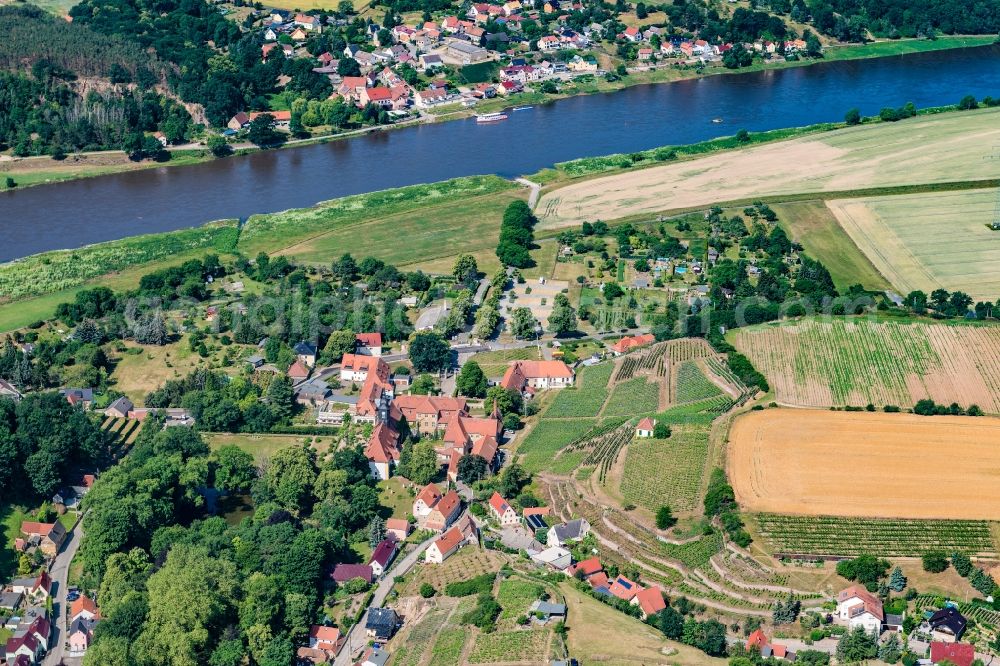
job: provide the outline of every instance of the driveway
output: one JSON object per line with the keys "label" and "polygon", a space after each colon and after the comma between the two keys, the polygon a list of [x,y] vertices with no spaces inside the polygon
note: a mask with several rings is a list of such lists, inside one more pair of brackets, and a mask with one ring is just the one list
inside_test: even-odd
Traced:
{"label": "driveway", "polygon": [[367,646],[369,640],[365,634],[364,626],[367,620],[368,610],[382,607],[393,585],[395,577],[405,575],[419,560],[424,551],[439,535],[435,535],[416,546],[418,547],[401,559],[396,561],[393,567],[380,580],[368,608],[357,623],[349,630],[345,644],[338,654],[334,662],[334,666],[348,666],[354,663],[351,657],[354,653]]}
{"label": "driveway", "polygon": [[58,553],[49,572],[53,582],[52,636],[50,640],[51,648],[45,656],[42,665],[47,666],[56,666],[62,662],[69,664],[80,664],[80,658],[72,658],[66,657],[64,662],[65,648],[68,637],[67,616],[69,607],[66,600],[68,573],[70,564],[79,547],[83,535],[82,516],[75,528],[69,533],[69,537]]}

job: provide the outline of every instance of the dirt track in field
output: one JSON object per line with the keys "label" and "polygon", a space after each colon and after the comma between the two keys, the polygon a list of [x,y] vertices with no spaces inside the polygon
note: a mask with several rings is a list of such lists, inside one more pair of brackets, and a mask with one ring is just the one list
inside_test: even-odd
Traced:
{"label": "dirt track in field", "polygon": [[1000,110],[987,110],[968,113],[927,116],[891,124],[866,125],[790,140],[581,181],[546,193],[538,203],[539,228],[548,229],[579,225],[582,220],[612,220],[632,215],[709,205],[715,202],[791,193],[848,191],[865,188],[1000,177],[1000,161],[985,161],[1000,138]]}
{"label": "dirt track in field", "polygon": [[749,413],[736,419],[730,432],[728,451],[728,473],[740,507],[748,511],[803,515],[994,520],[1000,518],[1000,419],[985,417],[923,417],[918,415],[788,409],[770,409]]}

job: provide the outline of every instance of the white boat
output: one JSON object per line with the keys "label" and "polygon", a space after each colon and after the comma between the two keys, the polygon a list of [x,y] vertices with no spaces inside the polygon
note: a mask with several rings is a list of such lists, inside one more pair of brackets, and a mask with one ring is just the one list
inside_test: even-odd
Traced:
{"label": "white boat", "polygon": [[476,119],[478,123],[482,123],[495,122],[505,120],[509,117],[505,113],[499,112],[491,113],[477,115]]}
{"label": "white boat", "polygon": [[718,124],[723,122],[723,119],[721,118],[714,118],[713,120],[712,118],[712,123],[714,123]]}
{"label": "white boat", "polygon": [[512,110],[514,111],[522,111],[531,109],[534,107],[529,105],[530,106],[523,106],[516,107]]}

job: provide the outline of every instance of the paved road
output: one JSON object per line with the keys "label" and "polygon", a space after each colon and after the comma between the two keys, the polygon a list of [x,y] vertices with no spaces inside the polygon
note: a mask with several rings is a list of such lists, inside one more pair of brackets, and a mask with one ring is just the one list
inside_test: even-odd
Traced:
{"label": "paved road", "polygon": [[65,542],[57,555],[49,573],[53,581],[53,633],[50,642],[51,648],[42,662],[43,666],[55,666],[64,660],[65,646],[68,636],[67,617],[68,605],[66,599],[68,583],[68,572],[70,564],[79,546],[83,536],[82,519],[69,534],[69,539]]}
{"label": "paved road", "polygon": [[367,618],[368,610],[382,607],[393,585],[394,578],[405,574],[416,564],[423,552],[439,535],[435,535],[419,544],[415,550],[396,562],[392,569],[384,575],[380,581],[368,607],[358,623],[353,626],[348,633],[346,642],[334,661],[334,666],[348,666],[353,663],[351,658],[353,654],[367,645],[368,639],[365,634],[364,628]]}

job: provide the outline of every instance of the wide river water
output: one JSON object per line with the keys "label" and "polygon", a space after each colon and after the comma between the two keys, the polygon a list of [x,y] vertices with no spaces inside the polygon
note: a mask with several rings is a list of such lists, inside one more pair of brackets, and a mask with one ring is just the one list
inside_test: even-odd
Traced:
{"label": "wide river water", "polygon": [[810,66],[742,74],[728,74],[666,84],[633,87],[613,93],[571,98],[513,113],[506,122],[478,126],[473,119],[420,126],[305,147],[265,152],[185,167],[166,167],[78,180],[0,193],[0,262],[47,250],[69,248],[138,234],[174,230],[220,219],[306,206],[347,195],[474,174],[497,174],[510,178],[570,159],[702,141],[744,128],[755,131],[839,120],[853,106],[872,116],[882,108],[913,102],[919,107],[953,104],[965,95],[1000,97],[1000,45],[895,57],[825,63]]}

